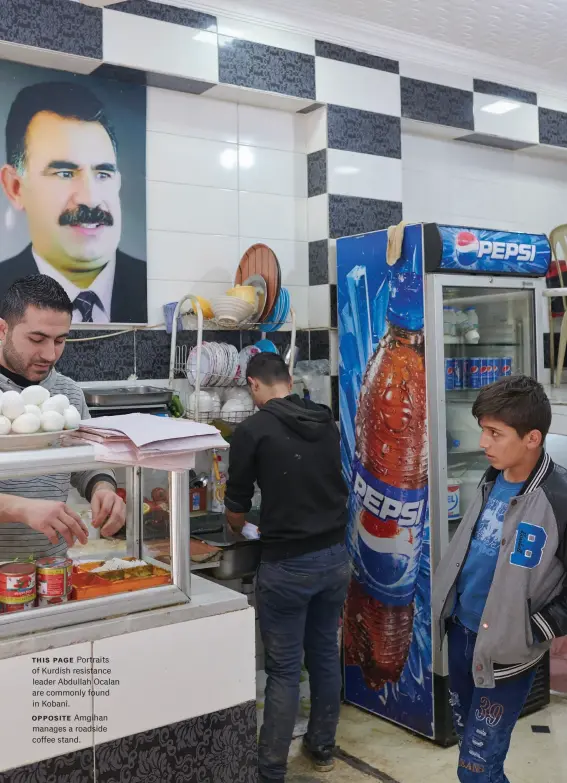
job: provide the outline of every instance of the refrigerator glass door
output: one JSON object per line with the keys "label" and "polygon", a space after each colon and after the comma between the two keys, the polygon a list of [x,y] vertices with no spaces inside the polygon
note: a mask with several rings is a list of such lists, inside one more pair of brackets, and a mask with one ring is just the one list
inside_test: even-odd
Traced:
{"label": "refrigerator glass door", "polygon": [[480,444],[480,429],[472,414],[472,406],[480,390],[504,375],[519,373],[542,377],[541,359],[536,350],[536,334],[544,332],[541,320],[544,284],[538,281],[524,279],[439,275],[428,275],[426,279],[426,350],[428,382],[430,448],[430,515],[432,526],[432,560],[434,569],[441,558],[488,465]]}
{"label": "refrigerator glass door", "polygon": [[502,377],[517,373],[536,375],[534,328],[534,291],[505,288],[490,290],[481,287],[443,286],[443,372],[446,398],[446,428],[448,499],[447,519],[450,538],[472,498],[488,463],[479,444],[480,432],[478,424],[472,414],[472,405],[480,390]]}

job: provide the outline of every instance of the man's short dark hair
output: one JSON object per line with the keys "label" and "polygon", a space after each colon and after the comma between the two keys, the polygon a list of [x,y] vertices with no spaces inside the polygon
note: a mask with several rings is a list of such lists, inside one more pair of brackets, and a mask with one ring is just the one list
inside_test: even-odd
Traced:
{"label": "man's short dark hair", "polygon": [[523,375],[516,375],[503,378],[481,390],[473,406],[472,413],[479,423],[486,417],[493,418],[515,429],[519,436],[523,437],[534,429],[540,431],[544,440],[547,435],[551,425],[552,415],[550,403],[542,385],[533,378]]}
{"label": "man's short dark hair", "polygon": [[18,93],[11,106],[6,125],[6,149],[7,163],[22,171],[26,161],[26,137],[29,126],[34,117],[41,112],[49,112],[66,119],[100,123],[108,133],[116,153],[117,146],[115,134],[101,101],[88,89],[81,85],[68,82],[44,82],[25,87]]}
{"label": "man's short dark hair", "polygon": [[20,322],[24,319],[27,308],[32,306],[42,309],[47,309],[66,313],[72,317],[73,311],[72,303],[62,286],[51,277],[47,275],[37,274],[18,280],[11,285],[0,302],[0,317],[13,326]]}
{"label": "man's short dark hair", "polygon": [[291,379],[288,367],[281,356],[275,353],[263,352],[253,356],[248,363],[246,375],[270,386],[280,383],[289,383]]}

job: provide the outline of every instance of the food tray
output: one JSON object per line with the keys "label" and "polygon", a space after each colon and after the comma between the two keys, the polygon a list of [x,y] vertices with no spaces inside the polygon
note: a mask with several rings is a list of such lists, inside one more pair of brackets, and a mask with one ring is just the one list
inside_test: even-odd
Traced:
{"label": "food tray", "polygon": [[50,447],[58,441],[62,435],[71,433],[73,429],[50,432],[38,432],[30,434],[19,434],[13,433],[6,435],[0,437],[0,452],[5,451],[36,450]]}
{"label": "food tray", "polygon": [[[104,577],[98,574],[91,573],[93,569],[103,565],[105,561],[95,561],[73,566],[73,579],[72,600],[82,600],[121,593],[130,592],[171,583],[171,573],[154,565],[146,565],[149,572],[148,576],[139,576],[135,574],[128,575],[128,569],[122,569],[115,571],[106,571]],[[122,558],[126,560],[132,560],[136,558]],[[131,571],[139,572],[138,568]]]}
{"label": "food tray", "polygon": [[170,389],[148,386],[114,387],[84,389],[85,398],[89,407],[130,407],[134,405],[166,405],[170,403],[173,393]]}

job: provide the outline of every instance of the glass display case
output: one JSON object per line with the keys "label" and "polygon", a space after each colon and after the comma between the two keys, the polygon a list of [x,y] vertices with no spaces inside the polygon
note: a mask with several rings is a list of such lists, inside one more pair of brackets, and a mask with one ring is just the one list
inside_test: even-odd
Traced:
{"label": "glass display case", "polygon": [[[169,606],[185,603],[190,600],[190,555],[189,472],[154,471],[139,467],[122,467],[126,485],[120,492],[126,501],[127,517],[125,529],[111,539],[102,539],[84,517],[92,537],[86,546],[75,545],[66,555],[68,563],[44,563],[28,558],[14,564],[21,571],[30,572],[26,610],[0,612],[0,639]],[[95,460],[94,450],[87,446],[0,453],[0,479],[10,479],[75,472],[104,466]],[[44,597],[46,581],[50,583],[49,594],[61,592],[61,601],[47,602]],[[23,587],[13,582],[14,590]],[[131,561],[144,561],[133,566]]]}

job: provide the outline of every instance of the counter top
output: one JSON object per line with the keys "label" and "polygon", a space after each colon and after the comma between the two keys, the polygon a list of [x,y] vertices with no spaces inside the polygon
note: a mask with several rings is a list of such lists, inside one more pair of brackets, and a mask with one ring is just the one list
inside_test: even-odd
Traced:
{"label": "counter top", "polygon": [[66,646],[83,642],[88,642],[202,618],[246,609],[248,605],[246,596],[236,592],[222,585],[195,575],[191,579],[191,601],[185,604],[132,614],[13,638],[0,641],[0,660]]}

